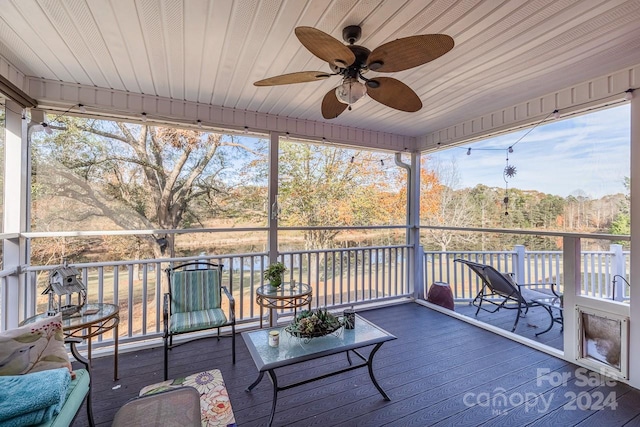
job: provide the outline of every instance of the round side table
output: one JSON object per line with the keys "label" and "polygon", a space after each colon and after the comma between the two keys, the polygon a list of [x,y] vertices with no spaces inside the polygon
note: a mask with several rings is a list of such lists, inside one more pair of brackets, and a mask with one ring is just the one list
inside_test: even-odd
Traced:
{"label": "round side table", "polygon": [[261,286],[256,291],[256,302],[260,307],[260,326],[262,329],[263,323],[263,309],[266,308],[270,309],[269,323],[272,328],[274,325],[274,311],[280,309],[294,309],[295,316],[297,308],[307,305],[309,310],[311,309],[312,293],[311,287],[307,284],[295,282],[296,283],[286,282],[276,289],[269,284]]}
{"label": "round side table", "polygon": [[[68,317],[63,317],[62,325],[64,334],[68,337],[73,337],[80,338],[87,341],[87,357],[91,361],[91,344],[92,338],[114,329],[114,381],[118,379],[118,335],[119,313],[119,306],[113,304],[101,303],[90,303],[84,305],[80,311]],[[47,317],[47,313],[42,313],[24,320],[21,324],[24,325]]]}

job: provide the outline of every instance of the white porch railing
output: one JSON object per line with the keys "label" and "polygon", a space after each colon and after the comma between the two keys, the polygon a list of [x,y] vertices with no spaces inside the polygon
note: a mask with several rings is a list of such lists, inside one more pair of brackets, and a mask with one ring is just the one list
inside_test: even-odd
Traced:
{"label": "white porch railing", "polygon": [[[249,253],[243,254],[204,256],[182,258],[73,264],[81,273],[82,278],[88,289],[87,301],[117,304],[120,308],[120,343],[156,338],[162,334],[161,296],[166,292],[166,278],[164,270],[170,263],[178,264],[186,261],[201,260],[223,264],[223,283],[232,293],[236,302],[236,317],[239,324],[259,319],[259,307],[255,303],[255,290],[263,284],[262,275],[268,263],[267,253]],[[312,307],[337,308],[410,296],[413,290],[409,285],[409,245],[283,252],[278,257],[288,268],[287,279],[310,284],[313,291]],[[48,280],[48,272],[58,266],[30,266],[26,270],[30,298],[23,311],[29,315],[46,311],[46,298],[40,295]],[[98,336],[96,346],[111,344],[112,338]],[[292,310],[279,310],[278,315],[292,314]]]}
{"label": "white porch railing", "polygon": [[[166,288],[164,269],[171,263],[201,260],[223,264],[223,282],[233,294],[236,301],[236,315],[239,322],[244,323],[258,320],[260,311],[255,302],[255,290],[263,284],[262,275],[268,263],[268,253],[253,253],[161,259],[74,264],[81,272],[83,281],[88,285],[88,301],[119,304],[121,321],[120,342],[137,341],[159,337],[162,332],[161,300]],[[399,245],[340,249],[282,252],[278,257],[288,268],[287,279],[307,283],[313,288],[313,307],[325,307],[333,309],[412,296],[415,290],[409,279],[411,275],[410,256],[411,246]],[[472,300],[482,284],[469,269],[452,261],[458,257],[492,265],[502,271],[515,273],[519,283],[562,282],[562,251],[526,251],[523,246],[517,246],[511,251],[494,251],[478,252],[464,251],[424,252],[422,271],[424,291],[433,282],[438,281],[450,283],[456,300]],[[582,274],[582,294],[600,298],[621,300],[629,298],[629,288],[621,281],[617,281],[614,295],[613,279],[616,274],[628,279],[629,252],[623,251],[620,245],[612,245],[609,252],[584,251],[581,256]],[[39,294],[47,284],[49,271],[57,266],[31,266],[25,269],[28,296],[22,311],[28,316],[46,310],[46,299]],[[111,338],[98,337],[97,346],[111,344]],[[277,315],[290,315],[292,310],[280,310]]]}
{"label": "white porch railing", "polygon": [[[536,284],[557,283],[562,291],[562,251],[526,251],[523,246],[516,246],[513,251],[494,251],[478,252],[466,251],[424,252],[424,274],[426,287],[435,282],[445,282],[450,285],[456,300],[472,300],[479,291],[482,284],[477,276],[462,264],[454,263],[455,259],[460,258],[491,265],[500,271],[514,273],[517,283]],[[630,295],[628,286],[621,280],[614,282],[613,278],[617,275],[629,280],[629,251],[623,251],[621,245],[613,244],[608,251],[582,251],[581,256],[582,275],[581,295],[605,299],[628,300]]]}

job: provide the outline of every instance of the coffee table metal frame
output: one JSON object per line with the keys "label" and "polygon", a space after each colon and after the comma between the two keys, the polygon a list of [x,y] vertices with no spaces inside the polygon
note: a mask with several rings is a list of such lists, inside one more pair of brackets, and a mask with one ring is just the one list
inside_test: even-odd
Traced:
{"label": "coffee table metal frame", "polygon": [[[250,392],[263,378],[266,371],[273,385],[273,397],[269,425],[273,422],[277,401],[278,392],[353,370],[366,367],[372,382],[385,400],[390,401],[389,397],[378,383],[373,373],[373,358],[384,342],[396,339],[396,337],[356,314],[355,329],[343,329],[337,333],[323,337],[313,338],[308,342],[291,336],[280,327],[253,331],[243,332],[242,336],[259,372],[257,379],[245,391]],[[276,369],[332,355],[345,352],[349,366],[322,375],[285,385],[280,385],[277,380]],[[280,342],[278,347],[269,347],[268,342],[268,335],[271,330],[281,330]],[[357,350],[369,346],[374,346],[368,356]],[[350,355],[350,351],[360,359],[361,363],[353,364]]]}

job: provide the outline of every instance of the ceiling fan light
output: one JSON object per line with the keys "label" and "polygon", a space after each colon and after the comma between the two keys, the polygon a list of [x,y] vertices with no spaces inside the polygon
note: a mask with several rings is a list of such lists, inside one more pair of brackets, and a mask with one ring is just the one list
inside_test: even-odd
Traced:
{"label": "ceiling fan light", "polygon": [[366,86],[362,83],[355,79],[346,79],[341,85],[337,87],[335,92],[337,98],[341,103],[348,104],[353,104],[359,100],[366,95],[367,91]]}

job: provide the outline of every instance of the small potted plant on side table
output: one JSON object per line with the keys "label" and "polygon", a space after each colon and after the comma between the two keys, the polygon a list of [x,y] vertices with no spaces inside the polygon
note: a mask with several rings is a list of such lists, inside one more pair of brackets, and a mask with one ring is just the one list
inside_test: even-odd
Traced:
{"label": "small potted plant on side table", "polygon": [[284,264],[280,262],[276,262],[269,265],[269,267],[265,270],[264,275],[264,279],[268,281],[272,289],[276,289],[280,287],[283,281],[283,277],[286,270],[287,270]]}

